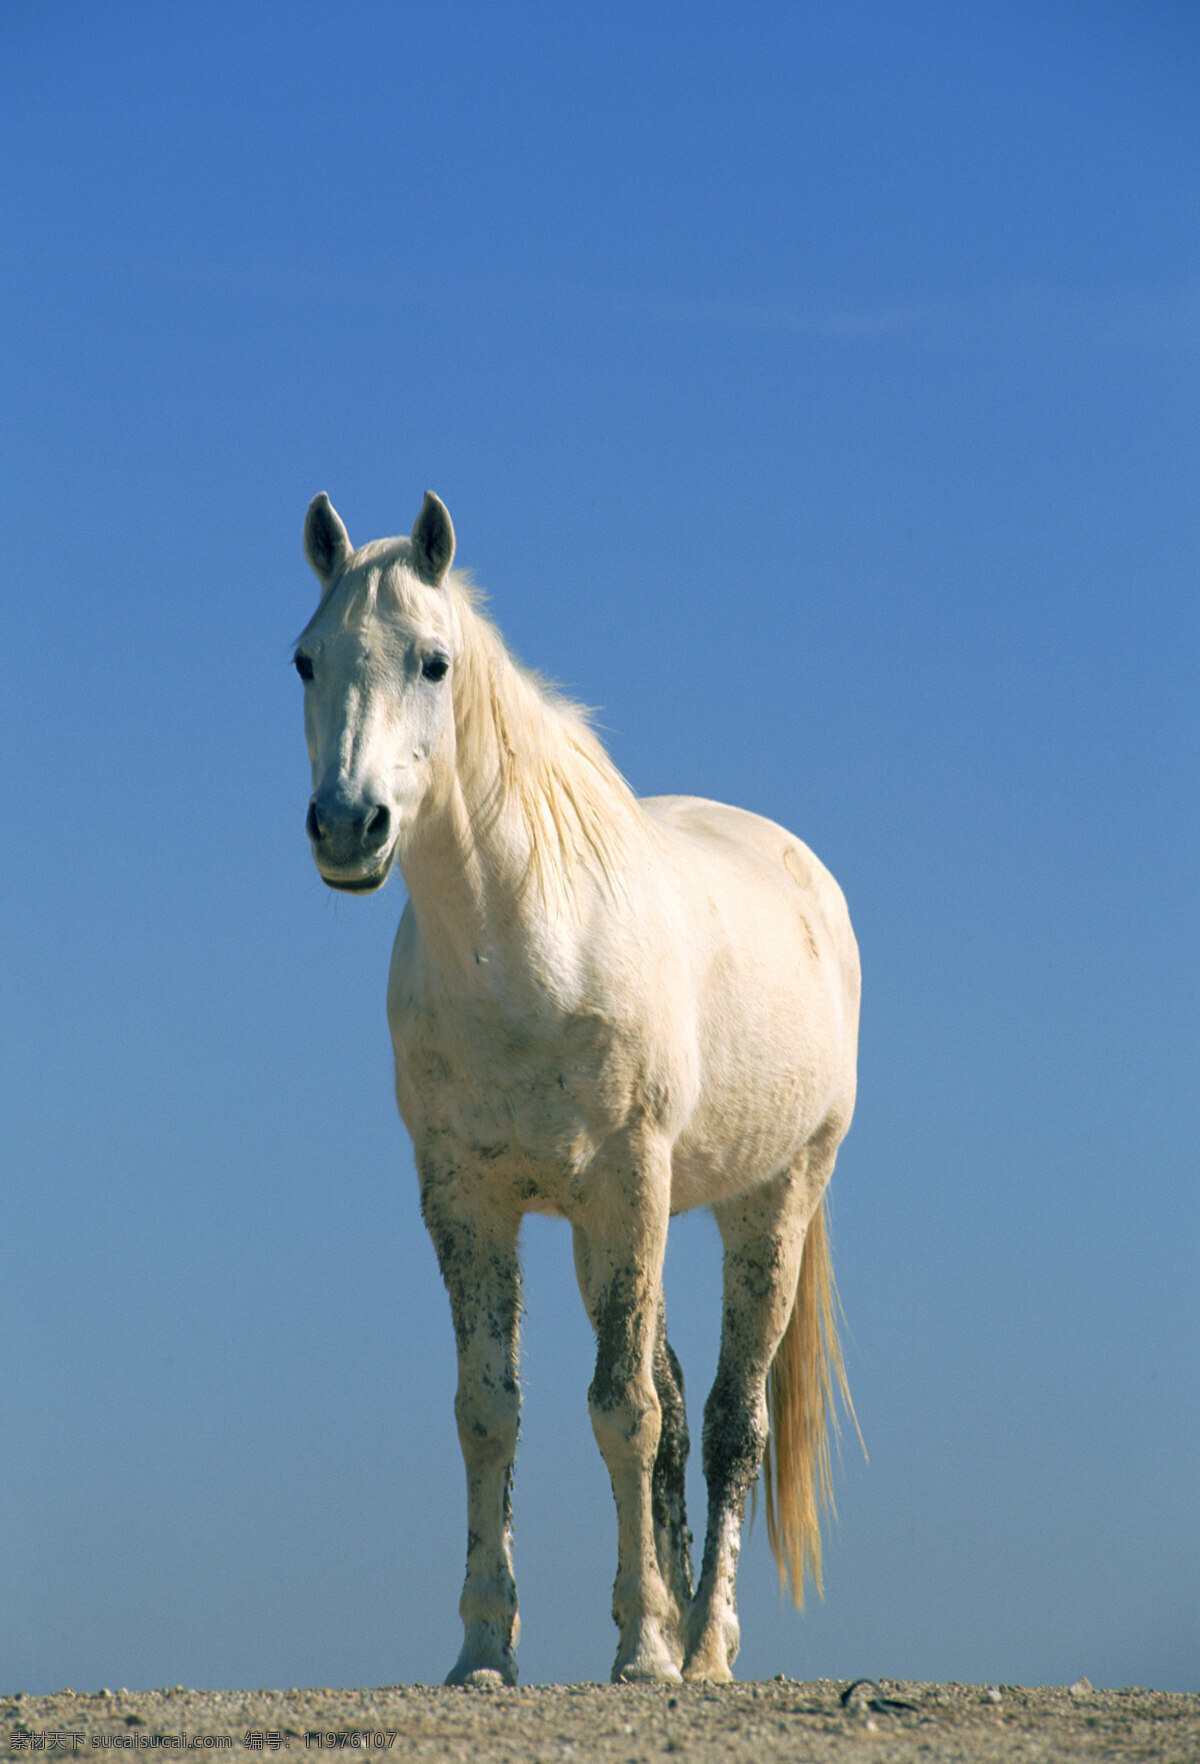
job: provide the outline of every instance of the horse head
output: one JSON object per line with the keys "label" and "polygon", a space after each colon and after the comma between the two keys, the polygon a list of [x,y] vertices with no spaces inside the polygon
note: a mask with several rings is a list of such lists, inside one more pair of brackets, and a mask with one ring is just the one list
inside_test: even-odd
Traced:
{"label": "horse head", "polygon": [[383,885],[407,833],[431,793],[447,786],[454,766],[454,720],[450,685],[460,636],[452,602],[443,588],[456,545],[450,516],[441,501],[428,491],[410,537],[377,542],[354,551],[343,523],[323,491],[309,504],[304,531],[305,553],[323,588],[318,609],[296,644],[293,661],[305,688],[305,725],[313,782],[305,825],[319,872],[328,885],[345,891],[369,892]]}

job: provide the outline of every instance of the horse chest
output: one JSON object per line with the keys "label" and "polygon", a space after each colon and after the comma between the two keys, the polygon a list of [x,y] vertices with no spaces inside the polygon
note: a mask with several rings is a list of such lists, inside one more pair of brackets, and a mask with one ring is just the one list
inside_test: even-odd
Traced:
{"label": "horse chest", "polygon": [[529,1209],[569,1212],[571,1199],[597,1148],[636,1107],[641,1088],[628,1042],[601,1013],[583,1010],[531,1019],[487,1000],[414,1000],[390,1013],[400,1111],[413,1139],[423,1180],[432,1169],[473,1181],[502,1183]]}

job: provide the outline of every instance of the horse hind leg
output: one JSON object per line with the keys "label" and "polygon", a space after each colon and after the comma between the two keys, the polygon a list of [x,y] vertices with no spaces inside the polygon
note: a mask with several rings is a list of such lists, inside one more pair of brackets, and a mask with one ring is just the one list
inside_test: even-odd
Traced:
{"label": "horse hind leg", "polygon": [[[694,1680],[727,1681],[741,1640],[736,1607],[736,1571],[747,1496],[769,1443],[768,1378],[780,1347],[784,1370],[795,1367],[798,1357],[817,1362],[818,1385],[823,1394],[828,1389],[821,1328],[832,1323],[827,1311],[814,1338],[811,1333],[812,1305],[796,1303],[812,1274],[827,1271],[823,1219],[815,1218],[833,1160],[809,1154],[782,1176],[713,1209],[724,1241],[724,1316],[717,1376],[705,1407],[703,1450],[709,1506],[701,1576],[688,1623],[684,1676]],[[794,1542],[791,1520],[798,1506],[803,1514],[800,1530],[819,1566],[819,1555],[812,1549],[816,1510],[814,1478],[825,1487],[824,1401],[819,1415],[807,1417],[816,1450],[795,1450],[781,1437],[774,1467],[793,1480],[768,1502],[769,1533],[783,1574],[790,1565],[798,1603],[803,1581],[804,1554],[788,1562],[778,1546],[781,1532]],[[801,1272],[807,1234],[812,1238],[814,1267]]]}
{"label": "horse hind leg", "polygon": [[678,1360],[667,1339],[664,1307],[659,1306],[652,1371],[661,1409],[661,1431],[652,1480],[652,1502],[656,1548],[660,1570],[674,1609],[673,1628],[681,1638],[693,1594],[691,1551],[692,1535],[686,1519],[686,1467],[690,1446],[684,1394],[683,1374]]}

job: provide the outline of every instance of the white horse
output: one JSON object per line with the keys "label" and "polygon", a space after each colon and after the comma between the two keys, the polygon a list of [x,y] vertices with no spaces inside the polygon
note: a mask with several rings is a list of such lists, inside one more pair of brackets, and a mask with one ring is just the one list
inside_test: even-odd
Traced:
{"label": "white horse", "polygon": [[[733,808],[684,797],[637,800],[588,727],[585,714],[515,662],[464,580],[449,573],[455,536],[444,504],[428,493],[411,535],[354,548],[324,493],[309,505],[303,540],[323,596],[297,647],[313,785],[306,824],[320,876],[335,889],[374,891],[398,861],[410,894],[395,941],[387,995],[399,1109],[413,1140],[425,1220],[448,1288],[458,1351],[457,1423],[466,1469],[468,1517],[463,1646],[448,1683],[515,1682],[519,1625],[511,1549],[511,1483],[518,1428],[519,1226],[529,1210],[570,1220],[578,1282],[598,1343],[588,1408],[618,1508],[615,1680],[728,1679],[739,1641],[734,1579],[747,1495],[765,1457],[768,1536],[799,1605],[807,1568],[820,1584],[819,1500],[829,1501],[828,1411],[836,1382],[846,1400],[822,1199],[853,1105],[860,984],[857,949],[841,890],[809,850],[777,824]],[[718,1372],[704,1411],[703,1460],[710,1507],[700,1579],[694,1595],[683,1485],[688,1442],[680,1367],[666,1337],[661,1268],[671,1214],[709,1204],[724,1241],[724,1312]]]}

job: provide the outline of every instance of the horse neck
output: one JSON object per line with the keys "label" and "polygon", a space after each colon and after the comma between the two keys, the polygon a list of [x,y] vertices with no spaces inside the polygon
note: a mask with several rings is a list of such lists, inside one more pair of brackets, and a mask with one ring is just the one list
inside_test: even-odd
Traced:
{"label": "horse neck", "polygon": [[469,971],[477,965],[497,926],[511,921],[518,892],[503,850],[495,850],[495,837],[478,837],[476,818],[456,774],[448,790],[423,811],[402,855],[402,865],[412,907],[425,944],[442,965]]}
{"label": "horse neck", "polygon": [[490,638],[472,658],[476,671],[456,722],[454,775],[422,816],[403,863],[417,924],[455,966],[470,971],[486,962],[527,961],[530,949],[568,949],[578,931],[580,893],[614,885],[610,864],[640,820],[640,812],[623,781],[577,721],[572,706],[560,711],[528,676],[520,676],[497,637]]}

